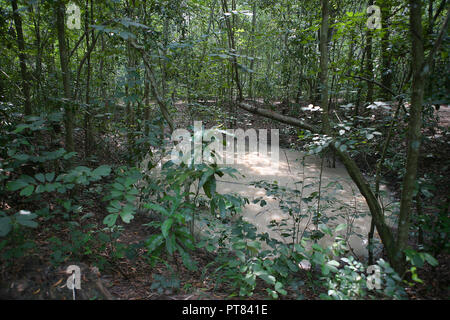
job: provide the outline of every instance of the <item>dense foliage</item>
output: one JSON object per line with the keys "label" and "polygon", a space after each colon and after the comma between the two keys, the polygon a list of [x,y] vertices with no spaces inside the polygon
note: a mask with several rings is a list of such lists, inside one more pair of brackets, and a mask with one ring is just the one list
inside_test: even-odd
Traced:
{"label": "dense foliage", "polygon": [[[153,278],[149,289],[160,294],[192,290],[187,274],[214,285],[207,290],[226,292],[226,296],[311,299],[406,299],[414,286],[428,286],[421,270],[433,270],[449,257],[449,194],[448,125],[439,118],[438,110],[448,109],[449,89],[448,5],[446,1],[354,0],[191,0],[0,0],[0,257],[3,274],[10,274],[30,256],[45,257],[43,263],[62,268],[74,261],[87,263],[106,273],[143,260]],[[260,124],[280,129],[287,146],[301,151],[308,157],[318,157],[331,166],[340,161],[367,202],[372,222],[369,234],[356,235],[368,240],[369,260],[357,260],[348,245],[355,208],[334,198],[331,191],[341,189],[342,180],[322,186],[321,173],[311,181],[298,179],[298,189],[281,186],[275,181],[255,181],[252,185],[266,191],[264,196],[254,199],[217,191],[217,179],[226,176],[237,179],[243,174],[212,161],[201,164],[166,161],[173,147],[169,136],[176,128],[192,126],[192,120],[202,120],[217,129],[250,127],[247,111],[258,115]],[[285,218],[269,226],[283,241],[263,233],[239,215],[250,202],[264,207],[268,198],[277,200]],[[384,204],[380,183],[388,184],[394,192],[393,203]],[[380,28],[370,28],[374,12],[366,9],[373,4],[380,8]],[[332,207],[346,223],[337,225],[324,213]],[[368,267],[375,266],[382,283],[374,289]],[[133,234],[136,224],[146,236],[126,242],[122,239]],[[378,232],[384,251],[374,253],[374,231]],[[331,246],[318,245],[323,237],[333,238]],[[318,188],[318,192],[304,193],[305,188]],[[301,221],[309,221],[308,228],[300,229]],[[203,264],[198,255],[207,256],[208,262]]]}

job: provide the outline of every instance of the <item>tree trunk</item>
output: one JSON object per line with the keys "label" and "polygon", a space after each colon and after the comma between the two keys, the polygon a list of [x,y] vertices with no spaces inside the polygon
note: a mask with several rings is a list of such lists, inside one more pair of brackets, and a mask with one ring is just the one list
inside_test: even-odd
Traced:
{"label": "tree trunk", "polygon": [[[255,41],[256,20],[256,11],[257,9],[256,0],[254,0],[252,6],[252,13],[253,13],[252,17],[251,44],[251,48],[250,52],[252,59],[250,63],[250,70],[254,71],[255,53],[255,47],[254,49]],[[249,89],[248,94],[250,99],[253,99],[253,72],[251,72],[249,76]]]}
{"label": "tree trunk", "polygon": [[[243,95],[241,86],[239,78],[238,66],[237,57],[232,55],[231,59],[234,72],[234,79],[238,92],[238,100],[241,101],[243,100]],[[229,44],[229,47],[230,51],[234,54],[236,54],[236,50],[234,36],[233,27],[234,27],[227,16],[225,16],[225,21],[226,21]],[[228,9],[227,0],[222,0],[222,5],[223,13],[225,13],[229,12]],[[233,11],[235,10],[234,6],[236,5],[233,1]]]}
{"label": "tree trunk", "polygon": [[24,111],[25,115],[32,115],[32,110],[30,96],[30,92],[29,75],[27,69],[26,63],[25,44],[24,36],[23,35],[22,20],[18,12],[18,7],[17,0],[12,0],[11,4],[13,12],[13,18],[16,30],[17,42],[19,53],[20,66],[22,81],[22,87],[25,100],[24,105]]}
{"label": "tree trunk", "polygon": [[322,22],[320,32],[320,77],[321,95],[322,119],[322,128],[325,133],[328,134],[330,133],[331,129],[329,121],[328,96],[328,33],[329,25],[328,27],[329,13],[329,5],[328,0],[321,0],[322,10]]}
{"label": "tree trunk", "polygon": [[[381,77],[381,83],[387,88],[391,89],[392,85],[393,73],[391,69],[391,50],[389,49],[390,33],[389,17],[391,13],[391,0],[383,0],[380,5],[381,9],[381,21],[384,32],[383,37],[381,41],[381,56],[382,60]],[[390,92],[384,90],[384,100],[391,100],[392,96]]]}
{"label": "tree trunk", "polygon": [[[85,134],[85,152],[86,156],[89,156],[92,148],[93,137],[91,119],[91,108],[89,107],[90,99],[90,90],[91,68],[91,52],[89,51],[90,43],[89,39],[90,39],[88,24],[89,26],[89,0],[86,0],[85,7],[86,5],[85,20],[86,47],[87,52],[86,77],[86,87],[85,98],[86,108],[84,116]],[[94,34],[92,34],[92,39],[94,39]],[[92,9],[92,1],[91,3],[91,11]],[[91,24],[93,23],[91,18]]]}
{"label": "tree trunk", "polygon": [[[374,78],[373,70],[372,49],[372,38],[373,40],[372,34],[373,30],[369,29],[368,28],[366,35],[367,35],[366,52],[366,57],[367,61],[366,70],[367,78],[371,80],[375,79]],[[367,86],[368,84],[366,102],[370,102],[371,103],[373,102],[374,86],[373,82],[368,81]],[[373,0],[369,0],[369,6],[373,4]]]}
{"label": "tree trunk", "polygon": [[65,27],[65,21],[64,17],[65,9],[64,1],[60,0],[56,4],[56,24],[59,48],[60,62],[61,66],[62,76],[64,91],[64,97],[66,100],[64,104],[65,108],[65,127],[66,131],[65,136],[65,149],[70,152],[74,151],[73,132],[73,125],[74,119],[72,107],[71,95],[70,76],[68,56],[68,51],[66,46]]}
{"label": "tree trunk", "polygon": [[38,100],[40,104],[43,95],[42,88],[41,80],[42,76],[42,49],[41,38],[40,23],[41,19],[40,14],[40,5],[38,2],[36,5],[36,10],[35,15],[37,15],[37,19],[34,19],[34,29],[36,38],[35,45],[37,53],[36,54],[35,61],[36,65],[35,70],[35,78],[37,85],[37,90]]}
{"label": "tree trunk", "polygon": [[421,0],[410,0],[410,30],[412,38],[412,55],[411,66],[413,74],[411,98],[410,115],[408,130],[408,143],[406,171],[403,181],[400,208],[398,233],[397,238],[397,255],[394,264],[395,269],[402,274],[405,269],[403,251],[407,245],[409,233],[410,215],[411,206],[414,192],[421,141],[422,111],[422,105],[423,101],[425,80],[424,69],[424,49],[422,19],[422,5]]}

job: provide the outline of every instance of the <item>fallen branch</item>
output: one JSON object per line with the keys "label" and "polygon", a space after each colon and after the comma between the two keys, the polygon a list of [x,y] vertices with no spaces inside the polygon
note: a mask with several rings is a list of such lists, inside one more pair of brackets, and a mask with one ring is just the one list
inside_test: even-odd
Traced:
{"label": "fallen branch", "polygon": [[259,115],[294,126],[299,128],[308,130],[314,133],[320,133],[321,131],[320,129],[314,126],[308,124],[296,118],[291,117],[287,116],[265,109],[261,108],[242,102],[238,103],[238,105],[241,108],[251,113]]}

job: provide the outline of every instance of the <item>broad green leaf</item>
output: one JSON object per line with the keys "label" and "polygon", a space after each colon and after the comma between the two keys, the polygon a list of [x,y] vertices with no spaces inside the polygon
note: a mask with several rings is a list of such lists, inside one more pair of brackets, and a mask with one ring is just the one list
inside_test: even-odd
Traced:
{"label": "broad green leaf", "polygon": [[125,189],[125,187],[121,184],[116,182],[116,184],[115,182],[112,186],[116,189],[122,191],[126,190]]}
{"label": "broad green leaf", "polygon": [[97,176],[107,176],[109,175],[111,171],[111,167],[106,165],[101,165],[103,166],[100,166],[94,170],[93,169],[92,175]]}
{"label": "broad green leaf", "polygon": [[30,157],[29,155],[23,154],[16,154],[12,157],[20,161],[27,161]]}
{"label": "broad green leaf", "polygon": [[78,153],[76,152],[68,152],[70,153],[66,153],[63,157],[65,160],[69,159],[76,155]]}
{"label": "broad green leaf", "polygon": [[19,179],[19,180],[12,181],[8,182],[7,187],[8,190],[11,191],[16,191],[27,186],[28,184],[28,183],[24,181]]}
{"label": "broad green leaf", "polygon": [[134,218],[133,211],[129,211],[125,210],[120,213],[120,215],[122,220],[126,223],[130,223],[130,221]]}
{"label": "broad green leaf", "polygon": [[40,173],[39,173],[35,175],[35,177],[39,182],[44,183],[45,183],[45,178],[44,174]]}
{"label": "broad green leaf", "polygon": [[340,224],[335,228],[335,232],[338,232],[343,230],[346,229],[347,225],[345,224]]}
{"label": "broad green leaf", "polygon": [[38,225],[38,223],[30,219],[17,219],[17,222],[22,225],[25,226],[33,228],[36,228]]}
{"label": "broad green leaf", "polygon": [[164,238],[167,238],[169,233],[169,231],[173,223],[173,219],[172,218],[168,218],[170,219],[165,220],[161,227],[162,235],[163,233]]}
{"label": "broad green leaf", "polygon": [[53,172],[45,174],[45,177],[48,182],[52,182],[55,176],[55,174],[56,173]]}
{"label": "broad green leaf", "polygon": [[166,248],[169,254],[169,255],[173,255],[174,252],[176,248],[176,243],[175,234],[171,234],[166,240]]}
{"label": "broad green leaf", "polygon": [[434,267],[438,265],[439,264],[437,260],[434,257],[427,253],[424,253],[424,257],[427,262],[432,266]]}
{"label": "broad green leaf", "polygon": [[157,204],[152,203],[148,203],[143,205],[145,208],[157,211],[163,214],[168,216],[169,214],[169,212],[163,207]]}
{"label": "broad green leaf", "polygon": [[12,224],[11,219],[10,217],[0,217],[0,237],[4,237],[5,236],[10,232],[12,228]]}
{"label": "broad green leaf", "polygon": [[211,176],[205,183],[203,186],[203,190],[204,190],[206,195],[211,199],[215,194],[216,190],[216,178],[215,180],[214,176]]}
{"label": "broad green leaf", "polygon": [[115,225],[118,215],[116,214],[110,214],[106,216],[103,221],[103,224],[108,225],[106,226],[111,227]]}
{"label": "broad green leaf", "polygon": [[146,245],[150,253],[154,251],[163,243],[164,239],[164,237],[160,234],[157,234],[153,235],[146,241]]}
{"label": "broad green leaf", "polygon": [[197,270],[197,266],[190,256],[181,246],[177,244],[177,249],[180,254],[182,258],[183,263],[188,269],[192,271],[196,271]]}
{"label": "broad green leaf", "polygon": [[238,257],[240,261],[245,262],[245,256],[244,252],[243,252],[240,250],[236,250],[235,253],[237,257]]}
{"label": "broad green leaf", "polygon": [[13,132],[15,133],[19,133],[23,131],[25,128],[29,128],[31,126],[28,124],[19,124]]}
{"label": "broad green leaf", "polygon": [[324,224],[319,224],[319,229],[326,234],[329,234],[327,235],[332,236],[332,232],[330,228]]}
{"label": "broad green leaf", "polygon": [[33,192],[34,191],[34,187],[33,185],[29,185],[23,189],[22,190],[20,193],[21,196],[26,196],[26,197],[30,196]]}
{"label": "broad green leaf", "polygon": [[206,182],[209,178],[210,176],[214,174],[214,170],[210,168],[205,172],[204,172],[199,182],[198,188],[201,189]]}
{"label": "broad green leaf", "polygon": [[276,282],[276,280],[274,276],[270,275],[266,272],[257,272],[256,275],[265,281],[269,284],[274,285]]}
{"label": "broad green leaf", "polygon": [[287,291],[283,289],[283,284],[280,282],[276,282],[275,286],[275,290],[281,294],[284,295],[288,294],[287,293]]}

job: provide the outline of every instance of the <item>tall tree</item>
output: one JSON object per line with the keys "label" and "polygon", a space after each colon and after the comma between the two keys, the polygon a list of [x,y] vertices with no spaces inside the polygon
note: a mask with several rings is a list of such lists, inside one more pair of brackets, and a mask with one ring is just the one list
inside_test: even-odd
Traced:
{"label": "tall tree", "polygon": [[[393,72],[391,68],[392,50],[392,45],[390,42],[390,36],[391,32],[390,28],[390,24],[392,5],[392,0],[382,0],[380,4],[381,8],[381,21],[383,29],[383,34],[381,42],[381,81],[383,85],[387,88],[391,89],[392,86]],[[384,89],[383,93],[384,99],[389,100],[393,97],[390,92]]]}
{"label": "tall tree", "polygon": [[58,38],[59,52],[62,76],[64,92],[65,120],[65,147],[68,152],[74,151],[73,131],[74,123],[74,116],[72,104],[73,104],[72,99],[70,79],[69,60],[68,49],[66,44],[65,25],[65,20],[64,16],[65,12],[64,0],[58,0],[55,5],[56,23],[57,34]]}
{"label": "tall tree", "polygon": [[427,59],[425,59],[424,52],[424,36],[422,22],[422,0],[410,0],[410,32],[412,40],[411,45],[412,58],[411,62],[412,76],[411,101],[407,140],[407,152],[406,171],[403,179],[400,208],[398,232],[397,239],[397,255],[395,265],[397,272],[403,273],[405,269],[404,251],[408,243],[411,209],[412,202],[414,194],[416,180],[421,141],[422,113],[425,83],[430,71],[430,65],[446,31],[449,17],[448,13],[438,38],[435,43]]}
{"label": "tall tree", "polygon": [[22,88],[25,100],[24,103],[24,109],[25,115],[31,115],[32,111],[30,96],[30,82],[29,84],[30,76],[28,72],[26,61],[27,59],[25,51],[25,42],[23,32],[22,23],[22,19],[18,11],[18,5],[17,0],[11,0],[11,4],[13,12],[13,17],[16,30],[17,43],[19,51],[20,68],[21,72],[22,82]]}
{"label": "tall tree", "polygon": [[238,92],[238,100],[241,101],[243,100],[243,96],[242,89],[240,81],[239,76],[238,64],[236,54],[237,54],[235,42],[234,31],[234,21],[233,17],[230,22],[230,15],[234,17],[234,12],[236,11],[236,7],[235,0],[232,0],[232,12],[229,11],[228,7],[227,0],[222,0],[222,7],[225,18],[227,29],[229,48],[230,52],[233,54],[231,58],[232,62],[234,78],[235,84],[237,88]]}
{"label": "tall tree", "polygon": [[328,42],[329,20],[329,0],[321,0],[322,12],[322,22],[320,32],[320,77],[321,95],[322,119],[322,127],[324,132],[328,134],[330,133],[331,129],[329,121],[329,115],[328,86]]}

